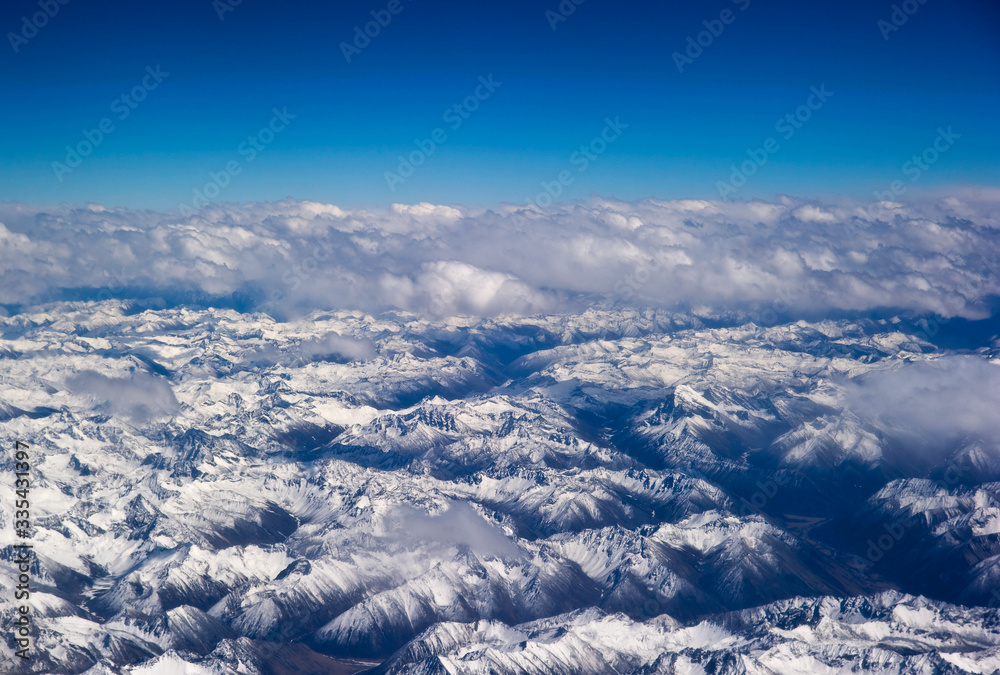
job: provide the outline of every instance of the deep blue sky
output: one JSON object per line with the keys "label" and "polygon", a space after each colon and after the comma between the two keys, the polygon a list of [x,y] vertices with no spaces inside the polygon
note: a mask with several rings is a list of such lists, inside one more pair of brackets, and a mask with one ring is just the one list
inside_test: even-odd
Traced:
{"label": "deep blue sky", "polygon": [[[477,205],[525,201],[565,170],[574,178],[562,197],[718,197],[717,182],[731,177],[730,165],[747,159],[746,151],[774,136],[781,146],[735,196],[867,197],[899,179],[915,190],[1000,182],[1000,4],[983,0],[926,0],[886,41],[876,22],[891,19],[894,3],[869,0],[828,2],[750,0],[703,2],[618,2],[587,0],[553,31],[544,11],[558,11],[559,2],[453,2],[400,0],[403,10],[348,64],[339,47],[387,1],[244,0],[220,21],[212,0],[132,1],[71,0],[15,53],[6,34],[22,30],[22,17],[40,11],[37,0],[6,0],[0,13],[0,88],[3,134],[0,140],[0,199],[41,204],[98,202],[112,206],[176,209],[234,160],[241,170],[217,195],[216,201],[272,200],[290,196],[356,207],[423,201]],[[384,175],[439,126],[449,138],[393,193]],[[60,183],[52,165],[106,117],[116,128]],[[681,74],[671,57],[727,8],[736,17]],[[787,141],[775,129],[775,122],[807,101],[811,87],[824,84],[834,95]],[[444,111],[476,91],[477,77],[490,75],[502,85],[455,131],[442,119]],[[143,82],[146,67],[158,65],[170,75],[122,121],[112,109],[113,100]],[[240,143],[269,122],[276,107],[296,116],[252,162],[236,151]],[[902,164],[933,143],[941,126],[962,135],[915,183]],[[583,173],[569,156],[600,133],[608,117],[629,126]]]}

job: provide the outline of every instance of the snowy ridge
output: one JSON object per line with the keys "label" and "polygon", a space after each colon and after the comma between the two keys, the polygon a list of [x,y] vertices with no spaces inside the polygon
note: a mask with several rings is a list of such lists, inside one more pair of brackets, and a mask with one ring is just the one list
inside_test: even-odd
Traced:
{"label": "snowy ridge", "polygon": [[490,622],[439,625],[421,635],[372,673],[386,674],[447,673],[596,673],[616,672],[624,674],[737,673],[917,673],[990,673],[1000,666],[1000,615],[994,610],[970,611],[898,593],[843,600],[829,597],[810,599],[796,598],[720,617],[685,628],[658,620],[636,623],[621,614],[605,615],[596,608],[511,627]]}
{"label": "snowy ridge", "polygon": [[[826,672],[993,672],[997,653],[994,591],[1000,578],[1000,424],[980,412],[1000,403],[1000,342],[958,352],[934,344],[890,319],[709,327],[699,318],[654,311],[592,310],[578,314],[428,322],[407,314],[321,313],[291,324],[229,310],[184,308],[137,311],[127,303],[59,303],[0,318],[0,427],[8,448],[17,437],[33,449],[32,538],[38,558],[32,604],[38,632],[34,673],[67,673],[196,672],[355,672],[384,662],[383,672]],[[10,510],[0,510],[0,548],[14,544]],[[892,393],[922,391],[938,412]],[[15,580],[9,565],[0,567],[0,592],[10,593]],[[13,459],[5,452],[0,467],[10,475]]]}

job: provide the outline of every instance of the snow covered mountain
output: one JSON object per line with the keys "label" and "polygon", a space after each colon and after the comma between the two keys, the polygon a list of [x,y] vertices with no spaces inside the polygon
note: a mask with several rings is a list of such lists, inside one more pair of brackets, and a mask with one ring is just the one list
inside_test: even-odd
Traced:
{"label": "snow covered mountain", "polygon": [[[609,309],[562,315],[429,321],[404,313],[318,312],[294,323],[223,309],[149,308],[108,301],[39,305],[0,319],[0,467],[13,486],[15,439],[31,446],[35,657],[20,672],[49,673],[404,673],[991,673],[1000,667],[1000,400],[1000,339],[958,348],[923,333],[907,318],[829,320],[763,327],[745,320],[715,322],[663,311]],[[9,559],[15,543],[12,500],[2,495],[0,541]],[[7,561],[0,568],[3,601],[13,598],[17,569]]]}

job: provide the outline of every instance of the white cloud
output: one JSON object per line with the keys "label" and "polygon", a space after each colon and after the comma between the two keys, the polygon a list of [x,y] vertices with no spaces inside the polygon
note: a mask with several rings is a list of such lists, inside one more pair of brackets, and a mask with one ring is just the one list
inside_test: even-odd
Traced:
{"label": "white cloud", "polygon": [[870,421],[915,445],[927,443],[952,443],[964,440],[983,440],[995,448],[1000,439],[1000,366],[978,357],[950,356],[941,359],[903,364],[893,369],[879,369],[847,385],[848,407],[862,419]]}
{"label": "white cloud", "polygon": [[971,318],[988,317],[993,298],[1000,295],[1000,192],[967,190],[921,204],[812,203],[785,197],[775,202],[649,201],[630,203],[599,199],[544,209],[508,205],[489,211],[428,204],[396,205],[382,211],[347,210],[331,205],[290,200],[261,204],[211,205],[192,217],[99,207],[37,209],[10,203],[0,205],[0,304],[21,305],[66,298],[161,297],[170,301],[221,300],[286,316],[317,309],[405,310],[438,315],[456,313],[483,315],[544,312],[604,302],[751,314],[779,307],[783,318],[888,308]]}
{"label": "white cloud", "polygon": [[447,510],[431,515],[409,507],[402,507],[394,514],[389,536],[402,542],[424,546],[445,547],[465,546],[478,555],[511,558],[519,558],[523,555],[514,543],[498,528],[481,517],[471,505],[462,501],[451,501]]}
{"label": "white cloud", "polygon": [[836,216],[815,206],[807,204],[793,211],[793,215],[800,220],[804,222],[824,223],[831,224],[837,222]]}
{"label": "white cloud", "polygon": [[115,378],[106,376],[91,370],[85,370],[68,378],[66,384],[73,393],[89,397],[99,406],[105,406],[109,412],[137,424],[171,417],[177,413],[179,405],[170,385],[165,379],[138,372],[127,378]]}
{"label": "white cloud", "polygon": [[376,355],[375,345],[371,341],[347,337],[335,332],[330,332],[318,338],[305,340],[284,350],[269,346],[251,352],[246,356],[249,361],[288,365],[306,363],[331,357],[348,361],[368,360]]}

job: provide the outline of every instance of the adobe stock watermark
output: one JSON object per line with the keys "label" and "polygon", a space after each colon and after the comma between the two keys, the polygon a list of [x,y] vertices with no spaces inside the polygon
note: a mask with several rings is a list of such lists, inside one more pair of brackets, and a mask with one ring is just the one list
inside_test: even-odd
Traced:
{"label": "adobe stock watermark", "polygon": [[[966,287],[974,295],[990,293],[987,287],[988,280],[995,279],[1000,268],[1000,256],[996,252],[992,252],[991,258],[987,259],[983,254],[978,255],[978,262],[968,267],[967,271],[971,276],[971,280]],[[919,314],[916,310],[908,310],[897,316],[901,320],[912,323],[916,336],[930,343],[951,320],[951,318],[933,314],[928,316]],[[1000,388],[1000,382],[996,385]]]}
{"label": "adobe stock watermark", "polygon": [[[747,519],[757,516],[769,522],[773,522],[773,516],[764,510],[767,505],[781,493],[783,489],[789,487],[794,477],[815,484],[811,479],[795,470],[783,470],[767,478],[755,481],[753,494],[748,498],[737,496],[732,502],[732,506],[728,509],[731,514],[741,519]],[[638,609],[644,618],[653,618],[670,611],[669,599],[658,597],[649,597]],[[817,521],[811,517],[804,520]]]}
{"label": "adobe stock watermark", "polygon": [[[405,156],[399,155],[396,172],[386,171],[384,177],[390,190],[394,192],[397,186],[413,176],[417,168],[425,163],[429,157],[433,155],[437,148],[448,140],[448,133],[444,127],[436,127],[426,138],[413,140],[417,148]],[[453,132],[458,130],[471,116],[503,83],[494,80],[492,74],[486,77],[480,76],[474,92],[459,102],[446,109],[442,115],[442,119]]]}
{"label": "adobe stock watermark", "polygon": [[541,181],[543,192],[538,193],[534,198],[526,201],[542,208],[548,207],[563,193],[564,189],[574,183],[577,175],[584,173],[590,166],[600,156],[619,138],[629,125],[624,123],[616,116],[614,120],[605,117],[605,125],[601,132],[588,143],[581,146],[569,156],[569,162],[575,169],[575,173],[569,169],[565,169],[559,172],[553,181]]}
{"label": "adobe stock watermark", "polygon": [[560,23],[565,22],[571,15],[575,13],[577,7],[583,4],[587,0],[561,0],[555,11],[551,9],[545,11],[544,15],[549,24],[552,31],[555,31]]}
{"label": "adobe stock watermark", "polygon": [[68,4],[71,0],[39,0],[38,5],[41,11],[33,13],[30,17],[26,15],[22,17],[20,30],[18,33],[8,32],[7,37],[15,54],[19,53],[20,49],[36,36],[41,29],[48,25],[49,21],[57,15],[62,7]]}
{"label": "adobe stock watermark", "polygon": [[[96,128],[81,130],[83,139],[75,144],[66,146],[66,154],[62,162],[58,161],[51,162],[57,181],[62,182],[65,175],[70,173],[82,163],[84,159],[92,154],[116,128],[114,120],[110,117],[105,117],[98,122]],[[123,121],[148,97],[149,93],[157,88],[170,73],[161,70],[160,64],[155,67],[147,66],[145,75],[140,83],[111,102],[110,109],[119,122]]]}
{"label": "adobe stock watermark", "polygon": [[[940,159],[941,155],[952,147],[957,139],[961,138],[961,134],[954,133],[950,125],[947,129],[939,127],[938,133],[933,142],[920,153],[913,156],[901,165],[901,171],[912,182],[916,182]],[[868,220],[862,226],[855,220],[846,223],[848,241],[853,241],[859,233],[867,229],[876,218],[873,213],[881,202],[894,202],[896,197],[903,194],[908,190],[907,185],[900,180],[894,180],[889,185],[887,190],[881,191],[877,190],[873,192],[876,202],[862,209],[865,216]]]}
{"label": "adobe stock watermark", "polygon": [[[939,160],[943,154],[952,148],[961,135],[954,132],[950,126],[946,129],[940,127],[936,129],[938,133],[933,142],[920,153],[914,155],[902,165],[901,171],[911,182],[915,182]],[[875,198],[880,201],[894,201],[896,197],[906,192],[907,188],[901,180],[895,180],[889,186],[889,190],[880,192],[875,190]]]}
{"label": "adobe stock watermark", "polygon": [[669,249],[661,248],[652,254],[651,260],[641,262],[635,265],[632,271],[614,285],[614,291],[625,301],[632,299],[640,288],[650,281],[653,273],[664,269],[668,269],[676,264],[676,254]]}
{"label": "adobe stock watermark", "polygon": [[[725,27],[734,23],[737,15],[732,9],[727,8],[722,10],[717,19],[704,20],[701,24],[706,28],[695,35],[689,35],[686,40],[686,46],[683,53],[676,51],[671,56],[679,73],[683,73],[685,67],[692,64],[724,33]],[[730,0],[738,7],[741,12],[746,10],[750,5],[750,0]]]}
{"label": "adobe stock watermark", "polygon": [[242,4],[243,0],[213,0],[212,6],[213,6],[220,21],[225,21],[225,14],[235,11],[236,7]]}
{"label": "adobe stock watermark", "polygon": [[104,287],[99,290],[94,298],[97,303],[116,299],[123,300],[129,297],[132,308],[153,309],[163,309],[164,305],[162,298],[153,298],[133,297],[129,290],[134,288],[139,278],[133,269],[127,272],[123,265],[119,270],[109,270],[104,273],[110,280]]}
{"label": "adobe stock watermark", "polygon": [[266,301],[254,310],[270,315],[289,299],[288,291],[293,293],[310,280],[322,266],[335,252],[341,244],[328,232],[317,244],[310,255],[290,265],[281,278],[282,288],[274,288],[266,295]]}
{"label": "adobe stock watermark", "polygon": [[[946,129],[939,127],[937,136],[929,146],[902,164],[900,171],[913,182],[918,181],[961,136],[950,127]],[[845,220],[846,240],[851,243],[877,219],[875,212],[881,202],[892,201],[907,191],[907,186],[900,180],[893,180],[885,191],[875,190],[873,194],[877,201],[862,208],[862,212],[867,220],[857,218]],[[806,296],[806,289],[802,286],[793,286],[780,291],[770,307],[763,311],[755,321],[762,326],[776,325],[787,311]],[[901,319],[913,321],[919,329],[919,336],[930,342],[944,325],[950,322],[948,318],[939,316],[921,317],[913,310],[909,310],[900,315]],[[991,275],[995,275],[998,264],[996,253],[991,261],[982,258],[983,264],[968,287],[975,292],[983,291]]]}
{"label": "adobe stock watermark", "polygon": [[342,41],[339,46],[347,63],[351,63],[354,56],[360,55],[362,51],[370,45],[372,40],[379,36],[383,30],[391,23],[394,17],[402,12],[404,8],[400,0],[389,0],[385,8],[378,10],[373,10],[369,13],[373,19],[362,26],[358,25],[354,27],[354,34],[351,42]]}
{"label": "adobe stock watermark", "polygon": [[[940,128],[934,142],[918,155],[914,155],[902,165],[902,171],[913,182],[918,181],[931,166],[939,160],[941,155],[949,149],[960,136],[952,131],[950,125],[947,130]],[[874,191],[876,202],[861,209],[868,221],[848,220],[844,223],[847,242],[853,242],[861,232],[867,229],[876,218],[873,213],[881,201],[893,201],[898,196],[906,192],[907,187],[901,180],[894,180],[886,191]],[[781,290],[769,308],[763,311],[757,320],[758,325],[765,326],[776,325],[784,314],[807,294],[804,286],[794,286]],[[942,317],[918,318],[916,312],[910,310],[899,317],[908,320],[915,320],[920,329],[920,335],[929,342],[950,319]],[[982,274],[973,286],[979,291],[986,285],[987,274]],[[983,271],[995,271],[995,268],[987,266]]]}
{"label": "adobe stock watermark", "polygon": [[[906,510],[902,510],[887,523],[883,523],[881,531],[866,541],[867,547],[865,555],[870,562],[876,564],[884,558],[906,535],[911,527],[926,528],[926,523],[921,514],[908,514]],[[942,477],[933,481],[939,488],[951,493],[970,471],[951,459],[942,473]],[[981,550],[971,546],[965,548],[963,555],[970,569],[992,556],[989,550]],[[1000,607],[1000,589],[991,588],[988,607]]]}
{"label": "adobe stock watermark", "polygon": [[[749,159],[743,161],[739,166],[731,165],[731,174],[728,182],[718,181],[716,185],[722,199],[732,195],[740,188],[768,162],[770,156],[779,151],[781,147],[776,138],[770,136],[757,148],[746,149]],[[777,120],[773,128],[787,141],[791,139],[800,128],[833,96],[833,92],[826,90],[824,83],[818,87],[812,86],[806,102]]]}
{"label": "adobe stock watermark", "polygon": [[221,171],[208,173],[210,180],[202,188],[193,190],[194,196],[190,204],[184,203],[179,205],[180,214],[185,217],[193,215],[195,211],[207,205],[220,194],[231,183],[233,178],[242,172],[245,164],[253,162],[263,150],[275,140],[277,134],[286,129],[289,122],[296,117],[284,108],[280,109],[272,108],[272,116],[269,122],[255,133],[249,136],[237,146],[237,153],[243,160],[230,160]]}
{"label": "adobe stock watermark", "polygon": [[879,19],[876,24],[882,35],[884,41],[888,41],[892,33],[900,30],[902,26],[906,24],[911,16],[914,15],[927,0],[905,0],[901,3],[891,5],[892,11],[888,20],[883,19]]}

